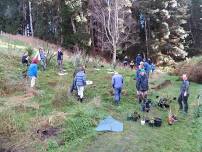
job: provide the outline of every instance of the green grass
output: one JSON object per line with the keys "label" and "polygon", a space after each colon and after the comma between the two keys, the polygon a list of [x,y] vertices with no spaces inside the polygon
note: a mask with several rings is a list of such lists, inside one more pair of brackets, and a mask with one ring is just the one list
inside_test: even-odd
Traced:
{"label": "green grass", "polygon": [[[53,111],[64,112],[68,114],[64,123],[60,126],[64,131],[56,137],[48,139],[45,143],[39,141],[33,145],[32,143],[26,147],[28,151],[47,152],[65,152],[69,151],[88,152],[138,152],[149,152],[153,151],[158,152],[202,152],[202,118],[195,118],[194,115],[196,99],[197,94],[202,90],[201,84],[191,83],[190,91],[191,95],[189,99],[189,106],[190,108],[188,116],[178,113],[178,107],[177,102],[172,102],[172,110],[179,118],[179,122],[170,127],[166,124],[167,111],[154,107],[149,116],[151,117],[158,116],[163,119],[163,125],[159,128],[151,128],[148,126],[141,126],[139,122],[135,122],[127,121],[127,114],[135,111],[139,111],[139,105],[136,100],[135,93],[135,82],[133,79],[135,71],[131,71],[128,69],[116,69],[124,76],[125,82],[124,91],[127,95],[122,95],[121,105],[118,107],[113,104],[113,98],[111,95],[111,75],[107,73],[107,69],[111,66],[107,65],[99,71],[95,71],[89,63],[87,70],[87,79],[92,80],[94,84],[86,87],[85,92],[86,99],[83,104],[78,103],[76,96],[67,96],[67,88],[71,85],[72,79],[72,75],[74,70],[73,65],[70,61],[65,61],[65,68],[69,74],[65,76],[58,76],[56,66],[54,61],[45,72],[40,71],[37,83],[37,88],[39,95],[32,98],[32,102],[39,103],[40,109],[30,109],[12,108],[10,114],[12,118],[11,124],[15,124],[19,135],[12,139],[12,143],[17,144],[19,139],[23,134],[26,138],[28,132],[33,134],[33,120],[51,115]],[[20,65],[20,52],[11,51],[10,55],[15,57],[11,59],[1,58],[5,55],[8,55],[8,52],[4,51],[0,55],[0,74],[2,80],[7,80],[11,82],[11,86],[22,81],[20,76],[22,68]],[[124,132],[120,133],[96,133],[95,128],[101,118],[110,115],[124,123]],[[167,74],[154,81],[156,84],[165,80],[171,80],[172,85],[157,92],[153,90],[149,90],[149,97],[155,101],[155,95],[174,97],[178,96],[179,87],[181,83],[176,76],[170,76]],[[10,94],[3,98],[8,98],[17,94],[23,94],[24,92],[18,90]],[[6,43],[9,39],[1,36],[0,39],[1,43]],[[17,46],[27,46],[22,42],[12,42]],[[5,107],[0,104],[0,109]],[[59,144],[59,141],[63,141],[63,144]],[[0,46],[0,53],[2,48]],[[146,114],[141,113],[142,116]],[[0,113],[1,118],[2,113]]]}

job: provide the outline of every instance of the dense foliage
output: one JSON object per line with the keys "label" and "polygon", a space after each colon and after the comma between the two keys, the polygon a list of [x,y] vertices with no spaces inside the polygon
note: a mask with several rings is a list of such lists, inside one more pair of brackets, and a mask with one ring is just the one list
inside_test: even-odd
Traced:
{"label": "dense foliage", "polygon": [[[119,10],[123,10],[118,14],[121,19],[124,11],[128,13],[122,20],[118,20],[119,29],[120,33],[130,32],[126,39],[122,38],[122,42],[117,41],[117,45],[106,49],[106,36],[109,29],[102,27],[101,23],[103,23],[101,19],[94,20],[96,19],[95,13],[100,13],[92,10],[94,4],[97,4],[96,8],[110,11],[104,1],[101,3],[89,3],[92,1],[86,0],[0,0],[0,30],[10,33],[17,34],[29,35],[30,31],[30,11],[29,2],[31,2],[31,9],[33,29],[34,36],[62,45],[75,51],[81,50],[84,51],[95,50],[95,47],[99,52],[108,51],[111,55],[111,53],[115,52],[120,55],[130,54],[126,52],[133,50],[134,54],[141,52],[147,55],[151,55],[156,59],[161,54],[167,56],[169,60],[180,60],[189,55],[194,55],[196,51],[199,51],[202,45],[201,34],[201,20],[200,22],[201,14],[201,0],[150,0],[146,1],[142,0],[135,1],[129,0],[125,0],[123,6],[119,4]],[[104,35],[102,29],[106,29]],[[113,4],[110,4],[113,9]],[[115,24],[112,21],[111,24]]]}

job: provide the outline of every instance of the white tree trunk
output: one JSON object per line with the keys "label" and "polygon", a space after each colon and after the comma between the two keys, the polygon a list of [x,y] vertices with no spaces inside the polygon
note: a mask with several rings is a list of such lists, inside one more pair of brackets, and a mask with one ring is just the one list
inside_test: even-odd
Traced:
{"label": "white tree trunk", "polygon": [[113,63],[112,63],[115,68],[116,64],[116,57],[117,53],[116,46],[115,44],[113,47],[113,58],[112,59]]}
{"label": "white tree trunk", "polygon": [[32,11],[31,6],[31,2],[29,0],[29,10],[30,24],[31,36],[34,36],[33,28],[33,24],[32,21],[33,23],[32,18],[32,14],[31,9]]}

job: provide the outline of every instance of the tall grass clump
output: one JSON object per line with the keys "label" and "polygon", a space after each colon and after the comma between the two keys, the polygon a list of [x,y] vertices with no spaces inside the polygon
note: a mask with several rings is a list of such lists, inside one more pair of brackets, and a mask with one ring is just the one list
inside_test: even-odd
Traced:
{"label": "tall grass clump", "polygon": [[94,129],[97,123],[99,115],[95,112],[85,112],[80,110],[80,111],[77,112],[74,117],[71,118],[66,120],[65,125],[65,129],[62,135],[63,135],[63,140],[67,143],[71,143],[71,142],[80,140],[85,137],[91,137],[95,135],[95,133]]}

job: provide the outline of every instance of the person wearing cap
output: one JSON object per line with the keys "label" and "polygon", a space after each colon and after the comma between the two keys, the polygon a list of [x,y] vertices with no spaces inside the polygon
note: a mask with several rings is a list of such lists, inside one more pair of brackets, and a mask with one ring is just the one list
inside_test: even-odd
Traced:
{"label": "person wearing cap", "polygon": [[116,71],[112,77],[112,87],[114,90],[114,100],[116,105],[119,105],[121,97],[121,93],[123,86],[124,80],[122,75],[121,75],[117,72]]}
{"label": "person wearing cap", "polygon": [[181,111],[183,110],[186,114],[188,111],[188,105],[189,89],[189,83],[188,78],[186,74],[183,74],[182,77],[183,80],[180,88],[180,93],[178,99],[179,106],[179,110]]}
{"label": "person wearing cap", "polygon": [[86,85],[86,75],[83,67],[81,67],[80,66],[79,71],[75,76],[74,80],[74,84],[77,88],[78,98],[79,96],[78,100],[79,98],[80,102],[83,102],[83,98],[84,94],[83,91],[84,93],[84,88]]}
{"label": "person wearing cap", "polygon": [[58,48],[57,56],[57,60],[58,66],[60,72],[63,72],[63,53],[61,48]]}
{"label": "person wearing cap", "polygon": [[147,92],[149,87],[148,86],[148,77],[144,69],[142,69],[141,68],[139,77],[136,81],[136,86],[137,92],[139,103],[143,103],[141,102],[144,101],[147,97]]}
{"label": "person wearing cap", "polygon": [[143,60],[141,55],[139,53],[135,59],[136,67],[138,68],[140,64],[141,61]]}
{"label": "person wearing cap", "polygon": [[27,74],[29,77],[31,81],[30,87],[33,88],[35,86],[35,82],[37,78],[38,74],[38,68],[37,63],[38,65],[38,61],[35,57],[32,61],[32,62],[29,67],[28,70]]}

